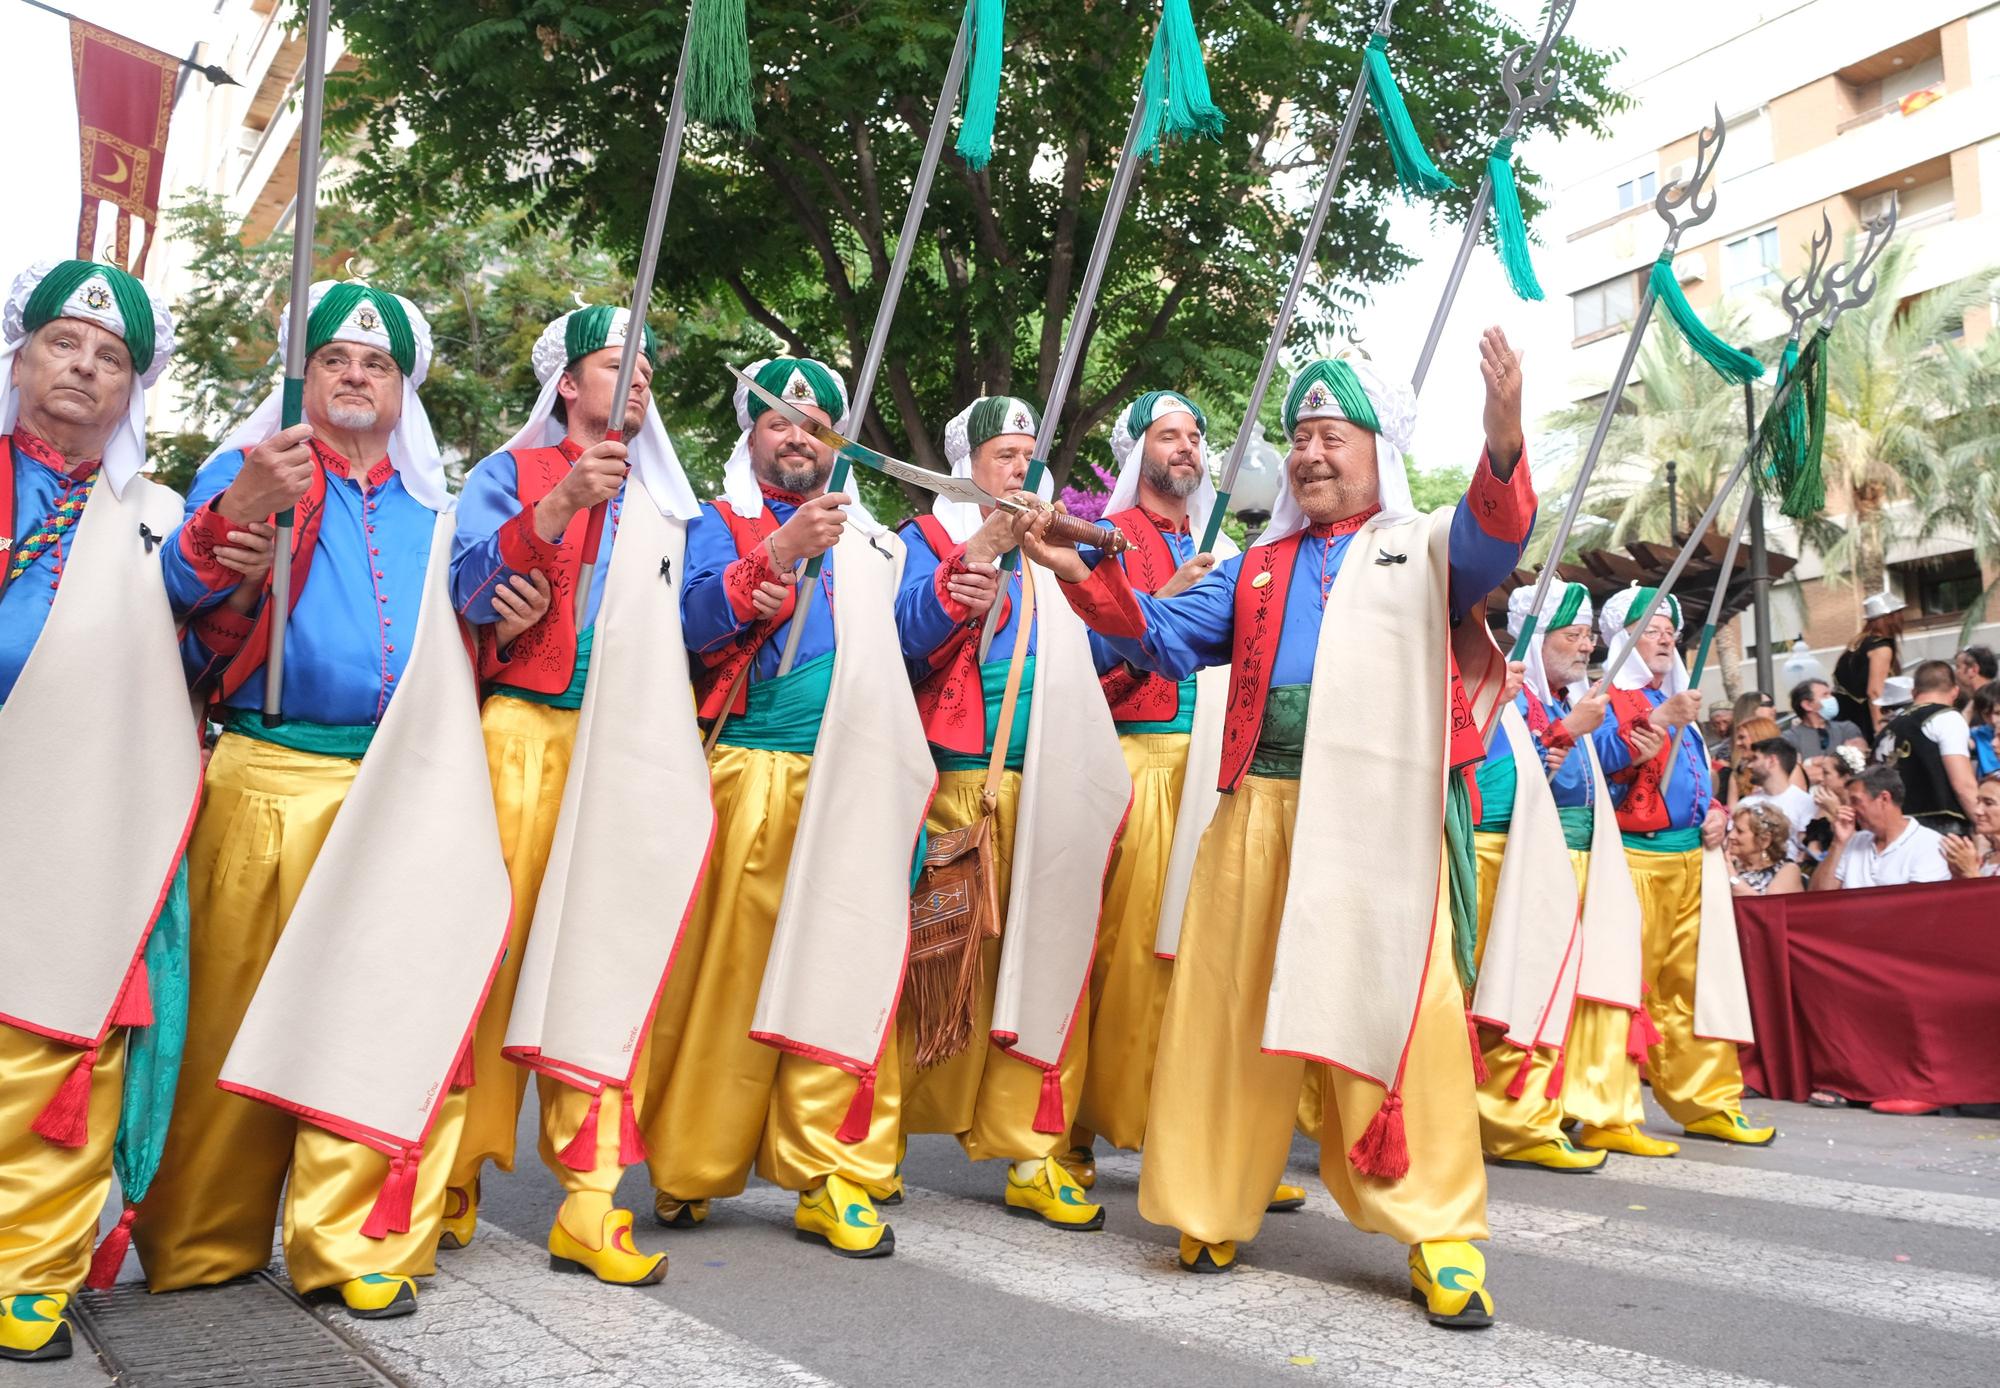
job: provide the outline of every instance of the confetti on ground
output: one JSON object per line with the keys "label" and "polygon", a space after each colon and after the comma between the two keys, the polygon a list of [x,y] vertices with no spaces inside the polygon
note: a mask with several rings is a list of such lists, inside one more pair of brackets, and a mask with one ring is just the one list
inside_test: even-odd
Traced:
{"label": "confetti on ground", "polygon": [[1311,1355],[1292,1355],[1288,1361],[1293,1366],[1311,1366],[1316,1364],[1316,1357]]}
{"label": "confetti on ground", "polygon": [[1635,1211],[1645,1211],[1649,1207],[1639,1204],[1627,1205],[1628,1210]]}

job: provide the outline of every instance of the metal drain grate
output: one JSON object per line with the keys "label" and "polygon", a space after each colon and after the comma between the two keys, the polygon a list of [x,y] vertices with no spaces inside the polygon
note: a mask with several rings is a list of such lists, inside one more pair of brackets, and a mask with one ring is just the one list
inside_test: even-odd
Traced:
{"label": "metal drain grate", "polygon": [[80,1326],[122,1388],[170,1388],[198,1385],[202,1388],[382,1388],[399,1382],[368,1359],[363,1349],[317,1315],[286,1286],[266,1272],[217,1286],[153,1297],[141,1283],[123,1283],[106,1292],[83,1291],[71,1304]]}

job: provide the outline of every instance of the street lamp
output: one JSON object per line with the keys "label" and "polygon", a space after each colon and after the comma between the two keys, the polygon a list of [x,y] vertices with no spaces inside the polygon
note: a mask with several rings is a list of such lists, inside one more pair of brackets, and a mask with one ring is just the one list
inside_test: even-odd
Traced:
{"label": "street lamp", "polygon": [[1269,521],[1277,499],[1284,484],[1284,456],[1266,440],[1260,425],[1254,438],[1246,449],[1230,499],[1230,510],[1246,525],[1246,539],[1254,537]]}

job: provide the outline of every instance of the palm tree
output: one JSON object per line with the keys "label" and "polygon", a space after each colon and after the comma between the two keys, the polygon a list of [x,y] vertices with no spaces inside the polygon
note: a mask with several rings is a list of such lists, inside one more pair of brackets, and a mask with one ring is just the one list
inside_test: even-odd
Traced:
{"label": "palm tree", "polygon": [[1945,529],[1968,540],[1982,573],[1997,575],[1976,600],[1968,605],[1958,643],[1968,643],[2000,586],[2000,332],[1990,332],[1979,349],[1949,352],[1950,371],[1942,383],[1941,407],[1946,416],[1934,485],[1925,497],[1924,524],[1926,531]]}

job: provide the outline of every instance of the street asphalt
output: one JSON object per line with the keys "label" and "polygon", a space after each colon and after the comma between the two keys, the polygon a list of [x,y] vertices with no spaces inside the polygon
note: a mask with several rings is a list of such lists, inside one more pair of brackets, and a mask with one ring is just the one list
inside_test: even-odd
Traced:
{"label": "street asphalt", "polygon": [[[790,1196],[755,1182],[693,1233],[655,1228],[643,1168],[629,1174],[620,1198],[640,1213],[639,1246],[671,1252],[670,1276],[653,1289],[619,1289],[550,1271],[542,1246],[558,1189],[534,1157],[532,1086],[516,1172],[488,1175],[480,1234],[468,1250],[442,1253],[414,1317],[366,1324],[320,1309],[387,1378],[421,1386],[843,1385],[847,1388],[1283,1384],[1644,1385],[1984,1388],[2000,1383],[2000,1120],[1959,1116],[1909,1118],[1751,1101],[1750,1114],[1779,1124],[1774,1147],[1749,1151],[1691,1139],[1672,1161],[1613,1156],[1603,1171],[1582,1177],[1489,1167],[1492,1242],[1485,1247],[1500,1325],[1483,1333],[1432,1329],[1405,1294],[1402,1248],[1347,1227],[1316,1178],[1317,1152],[1300,1140],[1292,1167],[1311,1193],[1306,1210],[1270,1217],[1232,1275],[1193,1278],[1175,1267],[1175,1235],[1136,1214],[1137,1158],[1101,1152],[1098,1194],[1110,1214],[1103,1233],[1059,1233],[1001,1211],[1001,1166],[971,1166],[950,1139],[917,1138],[908,1157],[909,1200],[886,1212],[898,1234],[893,1258],[847,1262],[793,1235]],[[108,1381],[83,1345],[68,1366],[0,1366],[0,1384],[72,1388]],[[274,1386],[323,1380],[290,1368],[263,1379]],[[129,1372],[131,1385],[205,1380]],[[99,1317],[114,1349],[120,1334],[115,1306]]]}

